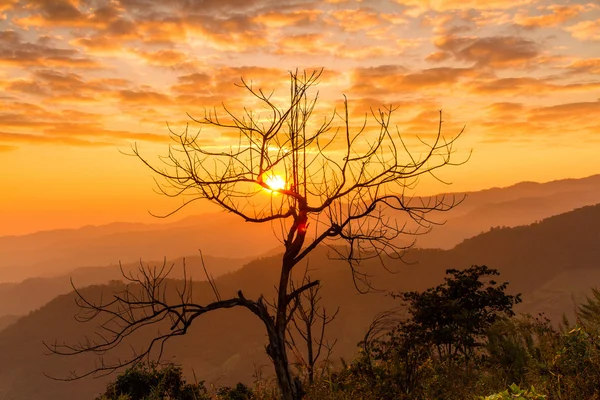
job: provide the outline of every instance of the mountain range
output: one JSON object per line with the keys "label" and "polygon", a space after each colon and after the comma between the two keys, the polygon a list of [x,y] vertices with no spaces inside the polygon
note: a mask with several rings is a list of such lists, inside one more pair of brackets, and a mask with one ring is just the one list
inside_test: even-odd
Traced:
{"label": "mountain range", "polygon": [[[171,260],[182,256],[197,255],[199,248],[206,255],[224,258],[237,258],[258,257],[281,245],[272,232],[279,228],[268,224],[255,224],[245,222],[236,216],[226,213],[213,213],[189,217],[176,222],[149,224],[129,223],[116,223],[100,226],[87,226],[82,228],[45,231],[19,236],[0,236],[0,282],[18,282],[35,277],[54,277],[67,274],[80,267],[117,265],[121,263],[134,263],[140,260],[161,260],[165,257]],[[465,239],[487,230],[494,226],[514,226],[528,224],[547,217],[587,205],[600,203],[600,174],[585,178],[560,180],[544,183],[523,182],[506,188],[496,188],[473,192],[448,194],[464,201],[450,211],[433,214],[433,219],[440,224],[433,227],[432,231],[417,238],[416,246],[423,248],[451,248]],[[405,237],[406,243],[412,241],[412,237]]]}
{"label": "mountain range", "polygon": [[[499,280],[508,280],[510,293],[521,292],[524,300],[516,311],[535,314],[542,312],[556,322],[564,313],[572,317],[574,299],[580,299],[600,282],[600,204],[584,207],[522,226],[512,227],[496,227],[463,241],[450,249],[414,249],[407,254],[404,261],[385,260],[392,273],[388,272],[372,261],[361,266],[373,275],[372,285],[382,291],[361,295],[355,290],[348,266],[343,262],[329,258],[327,247],[318,248],[310,255],[310,275],[323,281],[323,304],[329,311],[341,307],[338,316],[328,328],[327,337],[338,341],[334,349],[333,360],[352,357],[371,320],[377,313],[398,305],[398,301],[387,295],[391,291],[421,290],[441,283],[446,269],[484,264],[501,272]],[[110,377],[64,382],[50,380],[44,374],[63,377],[73,370],[84,372],[93,368],[95,359],[90,355],[67,357],[48,354],[41,341],[74,343],[95,332],[95,324],[77,323],[73,317],[79,310],[74,302],[74,293],[66,293],[55,298],[40,308],[17,320],[0,332],[0,353],[5,361],[0,364],[0,398],[8,400],[34,399],[64,399],[67,392],[70,398],[92,398],[100,392]],[[196,320],[188,334],[169,343],[166,348],[165,359],[182,364],[188,376],[193,375],[210,383],[229,384],[239,381],[250,383],[257,368],[264,366],[264,374],[269,375],[270,367],[264,351],[266,340],[261,323],[247,310],[229,309],[207,314]],[[280,254],[255,259],[237,270],[222,275],[215,280],[222,297],[232,296],[241,288],[250,299],[262,293],[266,299],[272,298],[280,261]],[[85,298],[100,298],[124,287],[118,281],[108,285],[93,285],[80,289]],[[196,282],[194,288],[195,302],[209,301],[212,297],[208,282]],[[153,327],[138,334],[130,343],[140,347],[156,334],[158,327]],[[127,357],[132,349],[124,346],[109,357]],[[179,279],[182,269],[172,275]]]}

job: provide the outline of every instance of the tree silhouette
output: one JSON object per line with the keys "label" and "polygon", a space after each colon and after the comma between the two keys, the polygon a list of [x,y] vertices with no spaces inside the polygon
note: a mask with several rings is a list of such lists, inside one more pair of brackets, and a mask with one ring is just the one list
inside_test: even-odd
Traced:
{"label": "tree silhouette", "polygon": [[[415,342],[432,344],[439,357],[449,359],[459,354],[463,356],[467,368],[476,348],[481,347],[481,340],[490,327],[502,315],[510,317],[514,315],[513,306],[521,302],[521,294],[511,295],[505,293],[509,282],[499,284],[492,277],[500,275],[498,270],[482,266],[475,266],[462,270],[450,269],[446,271],[447,276],[444,283],[423,292],[406,292],[395,295],[407,303],[410,318],[401,325],[404,332],[410,332]],[[488,277],[492,278],[487,281],[482,280]]]}
{"label": "tree silhouette", "polygon": [[171,364],[160,366],[155,363],[151,362],[149,364],[141,363],[130,368],[116,378],[114,382],[109,383],[105,391],[97,400],[147,399],[207,400],[211,400],[203,382],[187,383],[182,374],[182,368]]}
{"label": "tree silhouette", "polygon": [[76,354],[90,351],[102,355],[143,326],[170,319],[170,329],[150,342],[145,351],[127,361],[101,365],[91,373],[106,371],[139,362],[158,346],[160,352],[166,340],[186,333],[191,324],[202,314],[223,308],[244,307],[258,317],[264,324],[268,339],[266,351],[273,363],[283,399],[292,400],[301,396],[289,369],[286,347],[286,333],[300,296],[318,285],[319,280],[309,280],[292,287],[292,270],[320,244],[330,246],[335,257],[347,261],[357,288],[362,291],[369,290],[370,284],[367,273],[360,269],[362,261],[369,259],[400,259],[408,247],[396,241],[402,233],[417,233],[398,221],[397,216],[406,215],[421,228],[428,229],[432,222],[427,215],[431,212],[449,210],[460,201],[453,196],[409,197],[406,192],[414,187],[421,175],[435,175],[436,169],[448,165],[459,165],[452,160],[454,142],[460,134],[446,141],[441,132],[442,117],[431,142],[419,141],[424,151],[414,155],[397,128],[392,129],[391,118],[397,108],[391,106],[371,111],[372,125],[367,114],[357,126],[350,117],[348,102],[345,95],[341,112],[335,111],[320,119],[312,118],[319,96],[310,91],[320,80],[322,69],[309,72],[290,72],[289,101],[268,93],[242,78],[240,86],[257,106],[236,112],[224,105],[222,111],[207,110],[202,118],[189,118],[209,130],[208,135],[219,129],[237,138],[237,144],[228,148],[215,149],[202,144],[203,132],[191,133],[187,128],[181,133],[170,132],[174,143],[160,162],[150,162],[134,145],[133,153],[159,177],[158,187],[164,195],[186,199],[181,208],[194,201],[206,200],[250,223],[271,223],[284,246],[276,298],[268,304],[262,295],[255,299],[246,298],[241,289],[234,297],[224,299],[207,273],[215,301],[199,304],[192,301],[190,284],[179,288],[177,299],[169,298],[163,287],[169,268],[141,269],[139,276],[127,276],[140,289],[133,294],[131,289],[103,303],[92,302],[80,297],[78,301],[85,314],[82,319],[91,319],[101,314],[111,317],[103,326],[106,336],[73,345],[51,345],[51,350],[60,354]]}
{"label": "tree silhouette", "polygon": [[[326,364],[331,362],[330,357],[337,340],[330,342],[326,340],[325,333],[326,328],[336,317],[339,311],[339,307],[333,312],[328,313],[326,307],[320,305],[322,298],[320,292],[322,285],[311,286],[294,299],[293,309],[290,313],[290,323],[288,327],[288,347],[296,357],[298,366],[305,371],[309,384],[313,384],[317,367],[321,356],[325,356],[322,361]],[[306,270],[302,283],[308,283],[312,281]],[[295,286],[292,281],[291,290],[295,291]]]}

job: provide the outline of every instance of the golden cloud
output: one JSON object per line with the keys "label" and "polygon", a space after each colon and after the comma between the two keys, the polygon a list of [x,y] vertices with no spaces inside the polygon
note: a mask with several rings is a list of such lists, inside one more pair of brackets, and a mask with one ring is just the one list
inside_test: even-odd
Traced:
{"label": "golden cloud", "polygon": [[171,49],[163,49],[155,51],[146,51],[138,49],[132,52],[138,55],[150,65],[160,67],[176,69],[194,69],[201,65],[199,61],[192,57],[190,57],[188,53]]}
{"label": "golden cloud", "polygon": [[4,152],[8,152],[13,151],[18,149],[18,147],[17,146],[1,145],[0,146],[0,153]]}
{"label": "golden cloud", "polygon": [[64,26],[75,27],[88,26],[93,22],[86,19],[86,17],[77,7],[77,2],[66,0],[33,0],[26,3],[25,8],[30,14],[26,17],[15,19],[15,23],[20,26],[25,27],[38,26],[36,27],[47,26]]}
{"label": "golden cloud", "polygon": [[[527,66],[541,54],[540,46],[532,40],[514,36],[497,36],[480,38],[478,37],[460,37],[452,35],[448,36],[440,36],[435,39],[434,44],[441,50],[459,61],[474,63],[478,67],[510,68]],[[442,59],[442,55],[437,55],[434,59]]]}
{"label": "golden cloud", "polygon": [[328,23],[338,27],[347,32],[355,32],[372,28],[379,25],[382,21],[378,12],[368,8],[359,8],[357,9],[334,10],[329,12],[329,16]]}
{"label": "golden cloud", "polygon": [[566,68],[572,73],[583,73],[600,74],[600,58],[590,58],[588,59],[581,59],[574,62]]}
{"label": "golden cloud", "polygon": [[569,32],[576,38],[582,40],[596,41],[600,41],[600,19],[597,20],[583,21],[576,24],[572,26],[564,28]]}
{"label": "golden cloud", "polygon": [[40,67],[65,67],[88,68],[99,68],[100,64],[96,61],[82,55],[76,50],[55,48],[44,44],[24,42],[21,38],[21,35],[14,31],[10,30],[0,31],[0,65],[15,67],[27,67],[31,66]]}
{"label": "golden cloud", "polygon": [[291,55],[293,56],[307,54],[318,56],[330,56],[341,59],[358,60],[372,59],[381,57],[391,58],[400,56],[404,51],[419,45],[419,39],[401,40],[389,45],[364,45],[360,43],[345,43],[335,40],[334,35],[315,33],[287,35],[280,38],[273,53],[282,56]]}
{"label": "golden cloud", "polygon": [[13,8],[18,2],[18,0],[0,0],[0,12],[1,12],[13,9]]}
{"label": "golden cloud", "polygon": [[108,97],[114,90],[121,89],[128,87],[130,83],[122,79],[99,78],[97,79],[87,80],[80,74],[45,69],[35,71],[31,74],[31,78],[24,78],[4,81],[5,89],[10,92],[40,96],[54,102],[61,100],[92,101],[99,101]]}
{"label": "golden cloud", "polygon": [[600,86],[600,82],[594,83],[581,83],[557,84],[548,79],[540,79],[529,77],[520,77],[518,78],[506,78],[474,82],[470,86],[470,90],[475,93],[481,94],[500,93],[506,93],[524,95],[531,95],[535,96],[548,92],[571,92],[597,90]]}
{"label": "golden cloud", "polygon": [[269,28],[280,28],[296,26],[307,26],[316,22],[322,14],[323,12],[319,10],[294,10],[296,11],[286,12],[270,11],[259,15],[253,18],[253,22],[264,25]]}
{"label": "golden cloud", "polygon": [[384,65],[379,67],[369,68],[357,68],[353,74],[350,92],[357,95],[371,97],[387,97],[399,93],[414,93],[431,88],[441,89],[457,83],[464,78],[471,78],[478,75],[478,72],[470,68],[456,68],[446,67],[425,69],[415,72],[408,72],[405,67],[394,65]]}
{"label": "golden cloud", "polygon": [[552,5],[545,8],[552,13],[543,15],[531,16],[522,13],[517,15],[514,22],[518,25],[530,28],[551,27],[559,25],[578,16],[587,9],[584,5],[578,4],[572,5]]}
{"label": "golden cloud", "polygon": [[145,106],[154,105],[168,105],[172,103],[172,100],[169,96],[162,93],[150,90],[122,90],[118,92],[118,98],[124,103],[131,105],[141,105]]}
{"label": "golden cloud", "polygon": [[[431,10],[441,12],[445,11],[460,10],[483,9],[481,10],[509,9],[532,4],[531,0],[488,0],[484,1],[476,0],[394,0],[399,4],[405,6],[414,8],[421,13]],[[532,0],[535,2],[540,0]]]}
{"label": "golden cloud", "polygon": [[94,141],[77,138],[62,136],[51,136],[31,134],[0,132],[0,143],[13,143],[18,145],[23,144],[43,144],[66,145],[90,147],[107,146],[113,144],[108,142]]}
{"label": "golden cloud", "polygon": [[532,109],[529,115],[529,120],[539,122],[544,121],[555,122],[559,121],[566,122],[580,121],[597,122],[590,116],[600,115],[600,101],[594,102],[582,102],[568,103],[551,106],[539,107]]}

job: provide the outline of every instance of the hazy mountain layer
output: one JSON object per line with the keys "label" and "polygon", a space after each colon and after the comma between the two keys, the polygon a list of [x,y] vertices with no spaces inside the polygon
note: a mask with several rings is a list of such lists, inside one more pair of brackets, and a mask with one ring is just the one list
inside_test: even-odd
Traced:
{"label": "hazy mountain layer", "polygon": [[[417,264],[390,264],[397,272],[391,275],[372,263],[363,266],[374,274],[373,283],[377,288],[394,291],[419,290],[441,283],[446,268],[463,268],[475,264],[484,264],[501,270],[501,280],[510,280],[509,290],[522,292],[524,301],[519,310],[534,313],[545,311],[554,319],[573,310],[571,294],[581,298],[600,277],[600,205],[583,208],[547,219],[533,225],[514,228],[494,229],[465,241],[451,250],[413,250],[406,259]],[[67,392],[71,398],[91,398],[104,387],[107,379],[89,380],[67,383],[48,380],[42,373],[64,376],[72,369],[85,371],[92,367],[94,359],[90,356],[75,358],[43,355],[42,340],[74,342],[93,332],[94,326],[74,322],[73,316],[77,310],[73,302],[73,295],[63,295],[0,332],[0,351],[5,361],[0,366],[0,399],[64,399]],[[233,309],[215,312],[197,319],[188,335],[174,340],[167,348],[166,359],[181,363],[189,374],[193,370],[199,379],[226,384],[240,380],[251,382],[256,365],[269,365],[264,352],[266,341],[261,324],[247,310]],[[323,304],[330,310],[341,307],[339,316],[330,327],[328,336],[339,339],[334,357],[351,357],[371,320],[376,313],[398,304],[384,293],[357,294],[347,267],[343,262],[328,260],[325,249],[319,249],[310,258],[311,275],[323,279]],[[264,292],[268,300],[272,296],[280,259],[274,256],[252,262],[240,270],[216,279],[222,297],[234,295],[238,289],[243,289],[246,296],[254,298]],[[120,287],[113,285],[87,287],[82,293],[92,299]],[[194,291],[197,301],[210,301],[211,295],[207,283],[197,282]],[[156,335],[157,327],[141,333],[131,342],[137,347]],[[113,356],[126,357],[130,349],[126,346]]]}
{"label": "hazy mountain layer", "polygon": [[[134,262],[142,258],[146,260],[174,259],[188,254],[195,255],[200,247],[205,254],[220,257],[256,257],[279,245],[272,232],[279,230],[279,225],[247,223],[232,214],[216,213],[187,218],[173,223],[155,224],[116,223],[103,226],[89,226],[78,229],[46,231],[28,235],[0,237],[0,282],[15,282],[34,277],[47,277],[63,275],[79,267],[117,265],[119,261],[126,263]],[[496,188],[475,192],[455,194],[456,199],[466,198],[459,206],[448,212],[431,215],[436,222],[448,222],[444,225],[435,227],[431,233],[418,237],[417,246],[432,248],[450,248],[467,238],[487,230],[493,226],[515,226],[529,223],[582,206],[600,203],[600,174],[586,178],[561,180],[545,183],[524,182],[507,188]],[[406,236],[403,241],[409,243],[414,239]],[[400,221],[405,217],[399,214]]]}
{"label": "hazy mountain layer", "polygon": [[200,248],[205,255],[234,258],[257,257],[279,244],[273,236],[270,224],[257,224],[245,223],[232,214],[218,213],[193,217],[169,224],[112,224],[104,226],[90,226],[79,229],[38,232],[32,235],[0,237],[0,282],[16,282],[32,277],[47,277],[63,275],[79,267],[116,265],[120,262],[125,263],[137,262],[140,258],[147,260],[173,259],[186,255],[197,255]]}
{"label": "hazy mountain layer", "polygon": [[[73,288],[72,284],[79,288],[95,284],[104,284],[114,280],[126,280],[122,275],[120,267],[115,265],[106,267],[97,267],[79,268],[66,275],[44,278],[29,278],[19,283],[0,283],[0,318],[5,315],[23,315],[42,306],[59,295],[71,292]],[[221,258],[209,256],[203,256],[204,260],[209,269],[210,276],[217,277],[236,270],[251,260],[247,258]],[[200,281],[205,280],[205,273],[202,267],[199,256],[191,256],[185,258],[186,273],[188,278]],[[166,267],[173,266],[172,275],[177,276],[183,276],[184,259],[180,258],[165,263]],[[140,266],[140,262],[123,265],[123,271],[127,273],[136,272]],[[157,261],[143,262],[143,265],[161,267],[166,261]],[[1,322],[0,329],[4,329]]]}

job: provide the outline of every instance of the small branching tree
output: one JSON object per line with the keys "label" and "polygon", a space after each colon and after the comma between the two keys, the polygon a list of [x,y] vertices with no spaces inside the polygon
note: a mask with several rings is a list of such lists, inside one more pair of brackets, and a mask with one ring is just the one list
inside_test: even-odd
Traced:
{"label": "small branching tree", "polygon": [[248,92],[256,107],[235,111],[224,106],[222,112],[208,110],[202,118],[191,118],[209,130],[208,136],[221,129],[227,137],[237,136],[234,146],[216,149],[202,145],[203,132],[191,133],[187,128],[181,133],[170,132],[174,143],[161,162],[151,162],[134,147],[132,152],[160,178],[159,188],[165,195],[185,198],[183,206],[197,200],[206,200],[250,223],[274,223],[284,247],[274,307],[269,307],[263,296],[253,299],[246,297],[241,289],[234,297],[222,298],[212,280],[214,300],[200,305],[191,300],[190,285],[184,285],[176,298],[169,298],[162,288],[165,270],[146,272],[130,278],[141,290],[135,294],[115,295],[109,302],[92,302],[80,297],[79,303],[91,319],[101,314],[111,318],[103,325],[104,333],[98,340],[87,340],[75,346],[55,343],[50,349],[59,354],[90,352],[104,354],[140,328],[159,321],[170,320],[169,329],[150,342],[146,350],[127,361],[101,365],[94,372],[110,370],[148,358],[153,347],[162,349],[164,342],[173,337],[186,334],[191,324],[205,313],[224,308],[244,307],[263,322],[268,339],[266,351],[273,363],[283,400],[297,399],[299,394],[288,365],[287,332],[298,298],[305,292],[319,285],[319,280],[309,281],[291,289],[292,270],[320,244],[330,245],[336,256],[347,261],[358,289],[369,290],[369,277],[360,267],[365,259],[400,259],[407,248],[396,240],[402,233],[416,233],[397,220],[399,216],[416,222],[417,228],[430,228],[430,212],[449,210],[461,200],[453,196],[409,197],[406,191],[412,189],[422,175],[433,175],[440,167],[462,164],[453,161],[454,144],[460,133],[448,140],[441,134],[442,118],[429,141],[419,140],[420,149],[416,155],[391,121],[396,108],[391,106],[370,112],[358,125],[351,119],[348,102],[344,96],[343,108],[319,119],[313,117],[319,94],[311,91],[320,79],[322,70],[291,74],[288,100],[265,91],[242,79],[240,87]]}
{"label": "small branching tree", "polygon": [[[320,305],[322,298],[320,292],[322,286],[320,284],[310,288],[299,295],[295,300],[290,313],[291,317],[288,327],[288,348],[294,353],[301,368],[306,371],[309,385],[314,382],[315,374],[320,358],[324,354],[323,363],[328,363],[337,340],[328,341],[325,336],[326,327],[335,319],[339,311],[339,307],[333,312],[328,313],[326,308]],[[301,284],[306,284],[312,281],[310,277],[305,274]],[[295,285],[291,284],[291,290],[295,291]]]}

